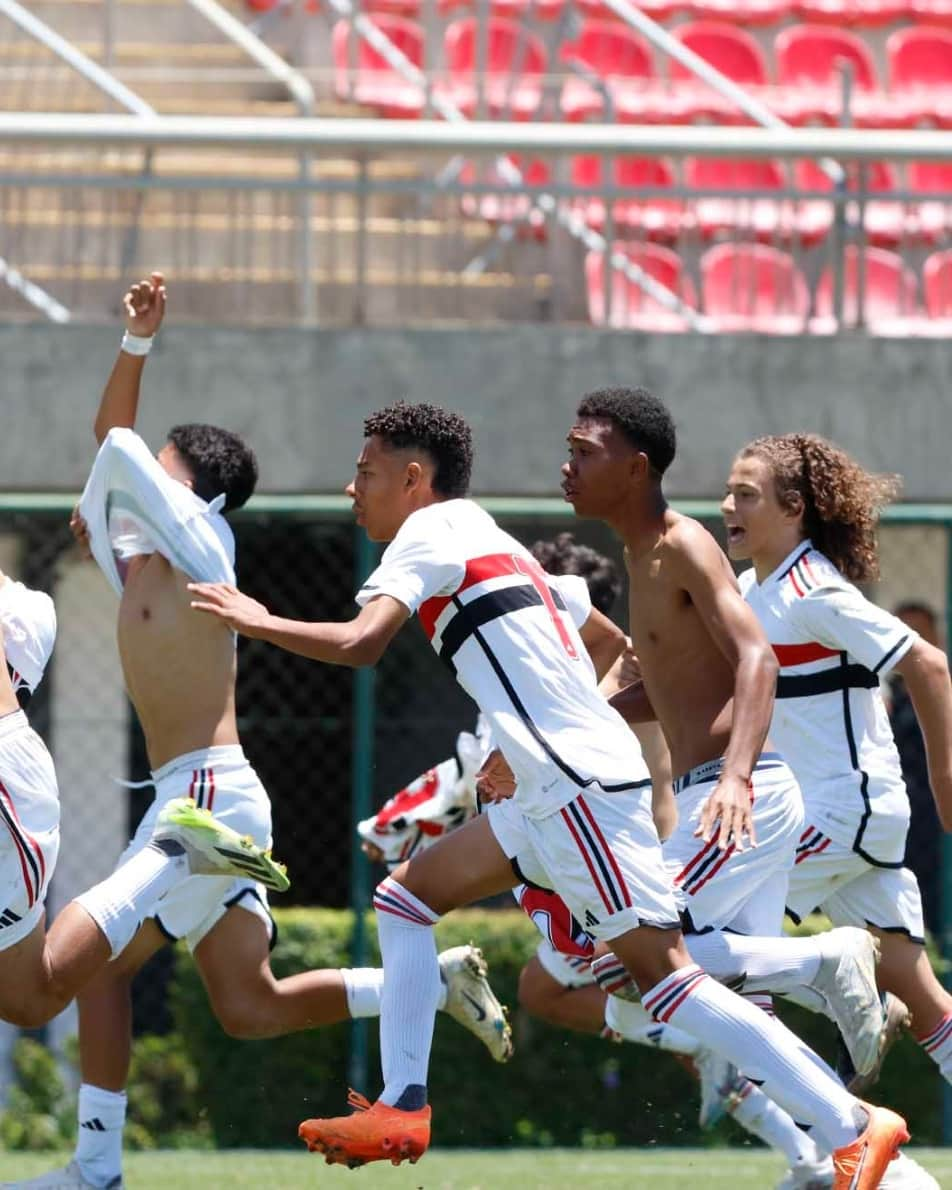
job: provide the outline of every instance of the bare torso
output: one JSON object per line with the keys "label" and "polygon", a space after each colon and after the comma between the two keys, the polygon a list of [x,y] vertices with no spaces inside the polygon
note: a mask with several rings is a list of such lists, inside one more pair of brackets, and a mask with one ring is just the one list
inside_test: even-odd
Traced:
{"label": "bare torso", "polygon": [[118,616],[118,642],[126,687],[143,727],[151,767],[155,769],[181,754],[213,746],[238,743],[235,707],[236,656],[233,633],[219,620],[196,613],[190,606],[191,597],[186,588],[189,579],[157,553],[134,558],[129,566]]}
{"label": "bare torso", "polygon": [[[731,732],[734,671],[699,615],[690,597],[673,572],[670,533],[681,517],[668,510],[663,532],[654,547],[633,557],[626,547],[625,561],[629,579],[629,618],[633,647],[639,659],[646,690],[669,745],[673,775],[680,775],[694,766],[724,755]],[[728,562],[724,558],[725,579],[736,583]]]}

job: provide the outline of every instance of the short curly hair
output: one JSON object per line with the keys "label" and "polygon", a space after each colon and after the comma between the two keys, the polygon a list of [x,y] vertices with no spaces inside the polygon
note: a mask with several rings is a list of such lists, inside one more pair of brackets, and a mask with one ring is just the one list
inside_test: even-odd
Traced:
{"label": "short curly hair", "polygon": [[244,505],[254,491],[258,476],[258,466],[254,453],[241,437],[230,431],[211,425],[199,423],[189,423],[173,426],[167,436],[192,473],[193,489],[203,500],[210,501],[223,492],[226,497],[223,511],[231,511]]}
{"label": "short curly hair", "polygon": [[676,432],[674,422],[666,405],[644,388],[619,387],[595,390],[585,395],[578,406],[577,417],[610,419],[632,446],[645,454],[652,469],[658,477],[662,476],[674,459],[676,451]]}
{"label": "short curly hair", "polygon": [[560,534],[553,540],[539,540],[529,548],[532,554],[546,572],[555,575],[577,575],[585,580],[589,590],[593,607],[607,615],[618,598],[622,588],[622,582],[618,567],[612,560],[588,546],[576,542],[573,533],[565,532]]}
{"label": "short curly hair", "polygon": [[471,428],[460,415],[427,403],[410,403],[401,401],[376,412],[364,420],[364,437],[379,437],[389,447],[394,449],[417,448],[426,453],[436,466],[432,487],[441,497],[449,499],[463,497],[468,494],[473,458]]}
{"label": "short curly hair", "polygon": [[874,580],[879,574],[877,527],[881,509],[898,495],[902,484],[899,476],[869,473],[857,461],[823,437],[805,432],[760,437],[742,448],[739,457],[758,457],[770,467],[778,502],[788,510],[799,504],[803,507],[803,532],[846,578],[856,581]]}

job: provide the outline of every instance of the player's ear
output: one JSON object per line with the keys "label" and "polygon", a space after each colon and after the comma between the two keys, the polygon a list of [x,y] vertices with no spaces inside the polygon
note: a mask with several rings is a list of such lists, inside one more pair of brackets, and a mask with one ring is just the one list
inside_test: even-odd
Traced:
{"label": "player's ear", "polygon": [[412,461],[407,466],[405,474],[405,487],[409,490],[416,488],[420,483],[423,476],[423,470],[418,461]]}

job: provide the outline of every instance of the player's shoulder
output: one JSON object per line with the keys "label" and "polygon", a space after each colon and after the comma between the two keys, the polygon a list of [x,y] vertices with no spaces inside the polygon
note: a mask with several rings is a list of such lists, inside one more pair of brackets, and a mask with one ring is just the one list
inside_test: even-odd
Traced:
{"label": "player's shoulder", "polygon": [[707,570],[712,567],[719,570],[729,571],[723,552],[712,534],[698,521],[691,517],[676,513],[669,513],[664,533],[662,557],[674,571],[682,572]]}
{"label": "player's shoulder", "polygon": [[852,585],[826,556],[808,542],[795,552],[783,567],[777,577],[777,586],[784,602],[797,603],[805,600],[815,602],[831,592],[852,589]]}

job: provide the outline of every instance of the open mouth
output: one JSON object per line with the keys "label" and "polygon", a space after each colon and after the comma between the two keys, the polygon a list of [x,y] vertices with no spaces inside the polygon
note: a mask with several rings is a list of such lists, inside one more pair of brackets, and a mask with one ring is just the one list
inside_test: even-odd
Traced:
{"label": "open mouth", "polygon": [[726,525],[726,532],[727,540],[729,545],[737,545],[741,543],[746,536],[746,532],[743,527],[735,525]]}

